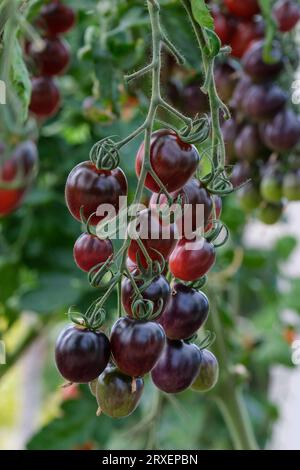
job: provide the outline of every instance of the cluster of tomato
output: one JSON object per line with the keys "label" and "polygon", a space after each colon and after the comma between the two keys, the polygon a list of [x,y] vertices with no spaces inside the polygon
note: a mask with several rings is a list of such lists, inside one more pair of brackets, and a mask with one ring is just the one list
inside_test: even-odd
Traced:
{"label": "cluster of tomato", "polygon": [[[152,169],[158,180],[148,172],[145,181],[145,187],[153,193],[148,207],[137,214],[136,221],[139,239],[128,237],[126,270],[122,274],[121,299],[125,315],[119,318],[112,327],[109,340],[104,331],[88,327],[89,317],[81,325],[69,326],[60,334],[56,344],[56,364],[63,377],[71,383],[89,383],[101,411],[112,417],[123,417],[129,415],[138,405],[143,389],[143,377],[149,372],[157,388],[167,393],[178,393],[190,387],[198,391],[207,391],[216,384],[218,377],[218,362],[211,352],[194,344],[193,339],[208,317],[209,303],[205,294],[197,289],[195,283],[207,273],[214,264],[216,255],[215,247],[208,237],[218,220],[221,212],[221,199],[209,193],[205,187],[195,176],[200,159],[199,153],[193,145],[183,142],[174,131],[164,129],[151,134],[150,158]],[[91,161],[78,164],[71,172],[66,183],[66,202],[71,213],[79,222],[83,218],[89,221],[89,230],[78,238],[74,247],[74,258],[79,268],[92,274],[105,263],[113,261],[114,249],[111,240],[99,238],[91,229],[104,219],[96,209],[102,204],[111,204],[116,210],[120,210],[119,196],[127,196],[127,183],[125,175],[119,167],[110,171],[98,169]],[[186,210],[167,222],[160,211],[167,203],[167,195],[160,193],[159,181],[175,201],[181,196],[188,204]],[[144,157],[144,142],[136,156],[136,173],[140,178]],[[189,236],[185,233],[177,236],[181,226],[190,226]],[[201,236],[194,235],[199,226],[206,227]],[[197,217],[197,204],[203,208],[202,215]],[[171,286],[167,278],[175,278]],[[189,225],[184,223],[189,219]]]}
{"label": "cluster of tomato", "polygon": [[[264,223],[272,224],[278,221],[284,209],[286,200],[292,201],[300,199],[300,190],[299,155],[297,155],[297,146],[300,140],[300,118],[293,110],[289,101],[288,93],[279,85],[284,70],[285,60],[280,41],[275,40],[269,53],[271,60],[265,60],[265,40],[258,40],[249,45],[241,60],[242,71],[238,71],[231,61],[218,66],[223,73],[216,77],[222,98],[229,101],[232,111],[232,118],[223,124],[223,133],[226,146],[228,164],[234,164],[232,182],[236,187],[249,180],[238,192],[239,200],[242,208],[246,211],[257,209],[258,218]],[[300,6],[289,0],[281,0],[274,5],[273,16],[277,19],[280,31],[289,31],[294,28],[300,17]],[[229,11],[235,2],[226,2]],[[240,6],[246,6],[249,2],[243,2]],[[253,10],[253,14],[258,12]]]}
{"label": "cluster of tomato", "polygon": [[53,77],[63,74],[67,67],[70,61],[70,54],[67,42],[61,38],[62,34],[67,32],[74,26],[75,20],[74,10],[67,6],[62,4],[60,0],[52,0],[42,7],[36,22],[36,26],[43,32],[42,39],[26,43],[25,51],[35,71],[35,75],[32,79],[32,87],[31,100],[29,108],[32,113],[38,118],[47,118],[52,116],[57,112],[60,102],[60,94],[59,89]]}

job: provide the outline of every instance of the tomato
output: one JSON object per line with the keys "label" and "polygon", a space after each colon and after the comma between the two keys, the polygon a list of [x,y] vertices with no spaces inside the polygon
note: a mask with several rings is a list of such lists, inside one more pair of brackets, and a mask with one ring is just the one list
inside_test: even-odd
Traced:
{"label": "tomato", "polygon": [[240,130],[240,126],[235,119],[231,118],[227,120],[222,124],[222,131],[225,145],[226,153],[226,159],[227,163],[234,163],[237,157],[235,149],[235,142],[237,137]]}
{"label": "tomato", "polygon": [[251,162],[256,160],[263,159],[269,155],[270,151],[266,148],[261,139],[258,127],[254,124],[245,124],[241,129],[236,139],[235,144],[235,150],[236,154],[241,160],[245,160]]}
{"label": "tomato", "polygon": [[168,339],[162,354],[151,373],[152,379],[157,388],[158,388],[166,393],[178,393],[190,387],[199,373],[202,355],[200,349],[194,344],[188,344],[182,341]]}
{"label": "tomato", "polygon": [[191,83],[185,86],[182,91],[182,95],[181,100],[182,102],[181,106],[184,113],[189,117],[194,118],[198,114],[205,113],[209,112],[210,108],[209,102],[208,95],[201,91],[201,82],[197,83]]}
{"label": "tomato", "polygon": [[234,33],[235,29],[235,21],[231,18],[223,14],[220,10],[218,6],[213,5],[211,10],[214,21],[214,28],[216,33],[221,41],[222,45],[225,45],[229,44],[231,38]]}
{"label": "tomato", "polygon": [[174,277],[184,281],[194,281],[205,275],[211,268],[214,264],[216,256],[214,245],[203,238],[190,240],[183,238],[177,244],[170,257],[169,264],[169,268]]}
{"label": "tomato", "polygon": [[[150,152],[150,159],[153,170],[165,186],[170,193],[182,188],[195,172],[197,168],[200,158],[199,154],[195,146],[183,142],[174,131],[166,130],[160,130],[152,134]],[[144,141],[138,151],[136,159],[136,170],[137,176],[140,176],[142,166],[144,157]],[[154,192],[159,192],[160,188],[151,175],[147,173],[145,184],[147,188]]]}
{"label": "tomato", "polygon": [[260,129],[262,138],[267,147],[277,152],[283,152],[292,150],[297,145],[300,140],[300,119],[291,109],[285,109],[276,115],[271,121],[261,125]]}
{"label": "tomato", "polygon": [[256,21],[249,21],[246,20],[238,22],[237,28],[230,41],[230,45],[232,49],[231,56],[238,58],[242,58],[253,42],[263,38],[264,36],[264,24],[262,20]]}
{"label": "tomato", "polygon": [[192,385],[192,390],[199,392],[205,392],[209,391],[214,388],[218,380],[219,376],[219,365],[217,360],[213,353],[206,349],[202,350],[202,359],[201,364],[200,371],[196,379]]}
{"label": "tomato", "polygon": [[300,170],[292,172],[291,171],[287,173],[284,177],[283,184],[283,196],[287,198],[288,200],[293,201],[299,201],[300,199]]}
{"label": "tomato", "polygon": [[[17,146],[14,150],[10,159],[4,161],[0,166],[0,217],[9,214],[19,207],[23,200],[30,183],[33,175],[38,163],[38,155],[36,145],[31,141],[25,141]],[[16,187],[1,187],[1,182],[8,184],[16,184]],[[1,161],[1,156],[3,156],[5,148],[0,146],[0,163]]]}
{"label": "tomato", "polygon": [[235,188],[246,182],[250,178],[251,174],[249,162],[245,162],[241,161],[243,162],[238,162],[234,167],[232,173],[230,177],[230,180]]}
{"label": "tomato", "polygon": [[100,239],[97,237],[88,233],[82,233],[75,243],[73,252],[75,261],[78,267],[84,271],[89,272],[93,268],[101,263],[103,263],[108,260],[109,257],[113,255],[113,246],[111,241],[107,239]]}
{"label": "tomato", "polygon": [[227,60],[226,62],[223,62],[216,65],[214,73],[215,81],[217,90],[220,97],[225,103],[229,102],[233,94],[235,88],[238,81],[238,68],[235,62],[231,60]]}
{"label": "tomato", "polygon": [[107,367],[103,373],[100,376],[97,382],[96,389],[96,396],[99,407],[103,413],[113,418],[121,418],[126,417],[133,413],[139,404],[144,388],[144,382],[142,378],[137,378],[136,377],[134,391],[132,387],[133,379],[127,375],[123,374],[121,371],[114,367]]}
{"label": "tomato", "polygon": [[187,339],[192,337],[203,325],[207,319],[209,311],[209,303],[205,294],[185,285],[181,283],[176,283],[173,288],[171,297],[163,314],[159,319],[159,323],[163,326],[166,336],[170,339]]}
{"label": "tomato", "polygon": [[252,80],[258,81],[262,81],[271,80],[275,79],[283,69],[284,64],[283,59],[283,54],[280,46],[278,43],[274,43],[271,52],[272,58],[273,58],[272,62],[265,62],[263,58],[264,44],[264,40],[253,43],[252,45],[247,51],[243,57],[242,62],[243,67],[246,74],[250,76]]}
{"label": "tomato", "polygon": [[282,203],[281,202],[276,204],[270,203],[263,204],[263,205],[259,207],[258,213],[257,215],[259,220],[264,223],[270,225],[275,224],[280,218],[283,212],[284,207]]}
{"label": "tomato", "polygon": [[278,0],[273,7],[273,14],[278,24],[280,32],[288,32],[295,28],[300,18],[300,7],[295,1],[291,0]]}
{"label": "tomato", "polygon": [[251,211],[257,208],[261,202],[262,200],[259,190],[251,183],[247,183],[247,185],[245,185],[237,192],[240,205],[245,212]]}
{"label": "tomato", "polygon": [[57,340],[55,348],[55,358],[57,367],[62,376],[68,381],[78,383],[87,383],[97,378],[106,367],[110,357],[110,344],[108,339],[104,333],[100,332],[96,332],[72,326],[69,326],[62,331]]}
{"label": "tomato", "polygon": [[287,94],[283,89],[274,83],[268,83],[258,84],[254,84],[249,88],[247,93],[244,98],[242,106],[245,114],[254,120],[258,121],[271,119],[276,114],[283,108],[287,100]]}
{"label": "tomato", "polygon": [[248,19],[252,17],[260,12],[260,7],[258,1],[259,0],[224,0],[224,2],[228,10],[236,16]]}
{"label": "tomato", "polygon": [[[161,220],[150,210],[144,210],[138,215],[137,222],[137,230],[140,235],[139,237],[151,259],[161,261],[161,256],[167,261],[176,243],[176,230],[174,224],[166,225],[162,224]],[[133,262],[137,264],[137,257],[139,257],[142,264],[146,269],[147,265],[147,261],[136,240],[132,238],[128,251],[128,256]]]}
{"label": "tomato", "polygon": [[[88,160],[77,165],[69,174],[66,184],[65,193],[66,202],[69,210],[75,219],[81,222],[80,210],[82,206],[84,219],[88,219],[103,204],[112,206],[108,216],[112,216],[113,211],[118,212],[120,208],[120,197],[127,195],[127,179],[120,167],[110,171],[104,170],[98,170],[94,164]],[[96,225],[107,216],[107,212],[103,215],[95,215],[91,217],[90,222],[92,225]]]}
{"label": "tomato", "polygon": [[33,77],[32,80],[32,88],[31,99],[29,107],[30,111],[38,117],[41,118],[45,118],[53,116],[58,110],[60,102],[60,93],[54,81],[49,77]]}
{"label": "tomato", "polygon": [[[153,279],[153,280],[142,292],[142,298],[152,301],[154,304],[154,308],[153,313],[158,312],[160,308],[162,314],[170,297],[171,291],[170,286],[166,279],[163,275],[160,275]],[[122,303],[125,310],[128,315],[132,317],[133,316],[132,309],[132,304],[135,299],[135,292],[131,282],[129,278],[124,278],[122,285]],[[143,281],[139,279],[134,279],[138,287],[142,287]],[[132,272],[132,276],[136,277],[139,273],[138,269]],[[162,307],[160,305],[162,302]]]}
{"label": "tomato", "polygon": [[[175,202],[180,195],[184,206],[182,207],[183,215],[176,220],[178,232],[183,235],[189,234],[198,228],[207,224],[212,212],[213,204],[213,199],[203,184],[195,178],[191,178],[184,186],[181,190],[171,194]],[[154,210],[158,211],[160,207],[167,203],[167,199],[166,196],[154,193],[150,200],[150,207]]]}
{"label": "tomato", "polygon": [[281,201],[283,195],[282,186],[282,175],[275,173],[267,173],[263,178],[261,182],[260,189],[261,194],[264,199],[269,202],[276,203]]}
{"label": "tomato", "polygon": [[128,317],[124,317],[117,320],[113,326],[110,339],[113,357],[116,364],[122,372],[132,377],[140,377],[150,372],[156,363],[160,356],[164,347],[165,341],[165,334],[163,328],[157,323],[149,321],[144,321],[134,320]]}
{"label": "tomato", "polygon": [[43,38],[44,48],[40,50],[36,48],[35,43],[31,43],[28,49],[28,54],[34,61],[38,69],[40,75],[51,76],[62,74],[66,69],[69,63],[70,59],[69,47],[68,47],[67,43],[59,38]]}
{"label": "tomato", "polygon": [[62,4],[59,0],[53,0],[48,3],[42,7],[38,21],[39,26],[46,30],[49,35],[55,36],[59,34],[65,33],[73,27],[75,23],[75,15],[74,10],[67,6]]}
{"label": "tomato", "polygon": [[233,109],[237,111],[243,111],[243,100],[244,100],[249,88],[252,84],[252,82],[251,78],[246,75],[242,74],[240,79],[234,91],[232,99],[230,104]]}

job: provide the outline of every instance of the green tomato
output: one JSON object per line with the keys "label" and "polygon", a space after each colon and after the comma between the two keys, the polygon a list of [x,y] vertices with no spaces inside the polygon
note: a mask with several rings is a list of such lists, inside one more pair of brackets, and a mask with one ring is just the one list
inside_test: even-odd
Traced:
{"label": "green tomato", "polygon": [[192,390],[199,392],[206,392],[212,389],[216,384],[218,380],[219,374],[219,367],[218,362],[216,358],[213,353],[208,350],[204,349],[202,352],[202,358],[200,370],[199,375],[191,386]]}
{"label": "green tomato", "polygon": [[282,214],[283,210],[283,205],[282,203],[274,204],[271,203],[267,203],[258,208],[258,214],[257,214],[260,221],[268,225],[271,225],[277,223],[280,218]]}
{"label": "green tomato", "polygon": [[300,199],[300,172],[291,172],[286,174],[284,178],[283,185],[283,196],[289,200],[290,201],[299,201]]}
{"label": "green tomato", "polygon": [[280,176],[278,175],[279,176],[273,174],[269,175],[266,175],[263,179],[261,183],[260,190],[262,197],[267,201],[273,203],[277,203],[281,201],[282,197],[282,184]]}
{"label": "green tomato", "polygon": [[248,184],[242,187],[238,192],[238,196],[240,204],[243,210],[247,212],[250,212],[258,207],[261,202],[261,198],[259,190],[254,186],[250,183],[248,183]]}

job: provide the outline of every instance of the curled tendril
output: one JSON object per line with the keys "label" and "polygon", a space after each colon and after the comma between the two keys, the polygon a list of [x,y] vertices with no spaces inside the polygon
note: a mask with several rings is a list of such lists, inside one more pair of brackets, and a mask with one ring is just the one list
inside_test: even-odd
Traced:
{"label": "curled tendril", "polygon": [[147,320],[152,316],[154,308],[154,303],[150,300],[148,299],[138,298],[132,302],[132,311],[133,317],[137,320]]}
{"label": "curled tendril", "polygon": [[209,121],[206,115],[200,118],[196,117],[193,121],[191,126],[185,125],[178,133],[180,139],[184,142],[192,144],[204,142],[208,138],[210,130]]}
{"label": "curled tendril", "polygon": [[162,254],[158,251],[152,248],[151,251],[155,253],[159,256],[159,260],[151,260],[151,263],[147,263],[147,267],[145,268],[141,260],[139,251],[138,253],[137,251],[136,258],[136,263],[138,268],[140,272],[140,276],[141,278],[152,279],[160,275],[164,272],[166,264],[166,262]]}
{"label": "curled tendril", "polygon": [[119,151],[117,147],[117,144],[113,141],[111,137],[106,137],[94,144],[90,152],[90,159],[95,165],[99,169],[107,170],[109,171],[115,169],[119,164],[120,160],[120,156]]}
{"label": "curled tendril", "polygon": [[[227,226],[223,223],[221,221],[217,221],[217,225],[216,226],[206,237],[207,241],[213,243],[215,248],[217,248],[223,246],[227,241],[229,237],[229,230]],[[223,230],[224,232],[225,230],[225,235],[220,242],[215,243],[215,240],[219,237]]]}
{"label": "curled tendril", "polygon": [[84,314],[75,310],[74,311],[74,307],[70,307],[68,311],[68,316],[70,320],[75,324],[88,329],[92,331],[98,330],[102,326],[105,321],[106,317],[106,312],[102,307],[98,308],[95,300],[88,309],[85,314]]}
{"label": "curled tendril", "polygon": [[[90,283],[92,287],[98,288],[102,290],[107,290],[111,286],[114,281],[115,274],[111,268],[113,256],[111,255],[105,262],[97,265],[90,270],[88,274],[88,278]],[[106,275],[108,275],[110,279],[103,281],[103,280]]]}
{"label": "curled tendril", "polygon": [[216,338],[216,334],[215,333],[208,330],[205,331],[206,336],[204,338],[200,343],[199,346],[201,350],[207,349],[208,347],[212,346]]}
{"label": "curled tendril", "polygon": [[206,275],[202,277],[195,281],[188,283],[188,286],[197,290],[200,290],[206,284],[207,280],[207,276]]}

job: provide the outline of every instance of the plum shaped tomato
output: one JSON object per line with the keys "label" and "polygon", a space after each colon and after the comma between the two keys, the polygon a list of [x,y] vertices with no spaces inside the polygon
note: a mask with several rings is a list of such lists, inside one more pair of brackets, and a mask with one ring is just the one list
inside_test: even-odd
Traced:
{"label": "plum shaped tomato", "polygon": [[260,130],[263,141],[267,147],[276,152],[283,152],[291,150],[297,145],[300,140],[300,119],[291,109],[285,109],[276,115],[272,120],[261,125]]}
{"label": "plum shaped tomato", "polygon": [[262,141],[258,127],[255,124],[249,123],[243,126],[240,130],[236,139],[235,144],[235,150],[236,154],[241,160],[245,160],[251,162],[256,160],[263,159],[271,154],[268,149],[267,149]]}
{"label": "plum shaped tomato", "polygon": [[235,164],[232,172],[230,178],[231,183],[232,183],[235,189],[250,179],[251,175],[251,168],[249,163],[244,161]]}
{"label": "plum shaped tomato", "polygon": [[278,24],[280,32],[288,32],[292,30],[297,24],[300,19],[300,6],[293,0],[278,0],[273,7],[273,14]]}
{"label": "plum shaped tomato", "polygon": [[194,281],[205,275],[211,268],[214,264],[216,257],[216,253],[214,245],[203,238],[196,238],[189,240],[183,238],[178,242],[169,259],[169,268],[174,277],[184,281]]}
{"label": "plum shaped tomato", "polygon": [[55,358],[57,367],[62,376],[68,381],[78,383],[87,383],[97,378],[107,366],[110,356],[110,344],[108,338],[104,333],[91,331],[87,329],[83,329],[76,326],[69,326],[62,331],[57,340],[55,350]]}
{"label": "plum shaped tomato", "polygon": [[167,393],[178,393],[190,387],[195,380],[199,373],[200,369],[202,355],[200,349],[194,344],[189,344],[179,340],[173,340],[167,339],[163,352],[151,373],[152,379],[157,388]]}
{"label": "plum shaped tomato", "polygon": [[300,199],[300,172],[299,170],[297,171],[290,171],[284,176],[283,185],[283,196],[287,198],[290,201],[299,201]]}
{"label": "plum shaped tomato", "polygon": [[[110,171],[104,170],[98,170],[94,164],[88,160],[77,165],[70,173],[66,182],[65,195],[67,205],[70,212],[76,220],[81,221],[81,216],[80,212],[81,208],[85,219],[88,219],[92,215],[90,222],[91,225],[96,225],[107,216],[108,211],[110,218],[119,211],[121,202],[120,197],[127,195],[127,182],[126,177],[121,169],[117,168]],[[102,214],[96,215],[97,210],[102,204],[104,209]]]}
{"label": "plum shaped tomato", "polygon": [[[210,194],[202,183],[195,178],[191,178],[183,187],[182,189],[171,194],[176,204],[176,200],[180,195],[183,205],[183,216],[177,219],[176,223],[179,235],[187,235],[193,232],[198,228],[207,224],[212,212],[213,204],[213,200]],[[160,195],[154,192],[150,200],[150,207],[154,210],[159,211],[160,206],[167,204],[167,199],[165,195]]]}
{"label": "plum shaped tomato", "polygon": [[[150,160],[152,168],[155,173],[165,186],[170,193],[183,187],[184,185],[196,171],[200,158],[199,154],[195,146],[181,141],[178,135],[174,131],[163,129],[152,134],[150,152]],[[140,175],[144,157],[144,141],[138,151],[136,159],[136,171],[138,177]],[[159,192],[160,188],[151,175],[148,173],[146,177],[145,186],[153,192]]]}
{"label": "plum shaped tomato", "polygon": [[53,116],[58,110],[60,102],[60,93],[58,88],[53,80],[49,77],[45,77],[41,76],[32,78],[32,86],[31,99],[29,108],[31,112],[40,118],[45,118]]}
{"label": "plum shaped tomato", "polygon": [[273,203],[266,203],[260,206],[258,210],[257,216],[259,220],[265,224],[270,225],[272,225],[278,222],[278,221],[282,215],[284,208],[284,206],[282,202],[280,202],[275,204]]}
{"label": "plum shaped tomato", "polygon": [[248,212],[253,210],[257,208],[260,204],[262,202],[262,198],[260,193],[259,188],[258,188],[250,182],[239,189],[237,193],[240,205],[244,211]]}
{"label": "plum shaped tomato", "polygon": [[218,380],[219,374],[219,365],[217,360],[213,353],[206,349],[202,350],[202,359],[201,364],[200,371],[196,379],[193,383],[191,388],[195,391],[200,392],[206,392],[211,390],[216,384]]}
{"label": "plum shaped tomato", "polygon": [[96,236],[92,235],[88,233],[83,233],[76,241],[74,247],[73,253],[75,262],[79,268],[88,273],[92,268],[106,261],[113,255],[113,247],[112,242],[108,239],[100,239]]}
{"label": "plum shaped tomato", "polygon": [[163,328],[157,323],[149,321],[141,321],[132,319],[128,317],[123,317],[116,321],[112,329],[110,338],[113,358],[119,369],[124,373],[134,378],[143,376],[152,370],[159,358],[163,350],[165,342],[165,334]]}
{"label": "plum shaped tomato", "polygon": [[254,84],[249,88],[247,93],[244,98],[242,106],[245,114],[256,121],[267,120],[271,118],[283,108],[287,100],[287,93],[274,83],[264,83],[262,84]]}
{"label": "plum shaped tomato", "polygon": [[279,43],[274,42],[272,47],[271,54],[273,59],[271,63],[264,60],[263,55],[264,47],[265,43],[263,39],[252,44],[243,57],[242,62],[243,67],[245,72],[255,81],[262,81],[271,80],[277,77],[278,75],[283,69],[284,62],[283,61],[283,54]]}
{"label": "plum shaped tomato", "polygon": [[[11,157],[0,165],[0,216],[6,215],[14,211],[22,202],[35,173],[38,163],[38,154],[36,146],[33,141],[25,141],[17,146],[14,150]],[[6,148],[0,144],[0,159]],[[12,187],[8,187],[11,183]]]}
{"label": "plum shaped tomato", "polygon": [[181,283],[176,283],[173,288],[171,297],[163,314],[159,319],[159,323],[163,326],[166,336],[170,339],[187,339],[192,337],[205,322],[208,316],[209,310],[209,303],[205,294]]}
{"label": "plum shaped tomato", "polygon": [[69,47],[66,42],[57,37],[58,38],[43,38],[44,45],[42,49],[36,47],[34,42],[29,45],[28,50],[28,55],[32,58],[35,63],[40,74],[46,76],[52,76],[62,74],[66,69],[69,63],[70,59]]}
{"label": "plum shaped tomato", "polygon": [[229,43],[232,49],[231,56],[238,58],[242,58],[253,42],[263,38],[264,36],[264,22],[261,20],[256,21],[250,20],[245,20],[239,22],[233,35]]}
{"label": "plum shaped tomato", "polygon": [[139,404],[144,388],[144,382],[142,378],[137,378],[136,377],[134,391],[132,387],[133,378],[124,374],[119,370],[117,368],[108,366],[100,376],[96,384],[96,394],[97,402],[101,411],[105,414],[113,418],[121,418],[126,417],[133,413]]}
{"label": "plum shaped tomato", "polygon": [[225,5],[226,5],[229,12],[239,17],[249,19],[260,12],[260,9],[258,0],[224,0]]}
{"label": "plum shaped tomato", "polygon": [[[160,312],[160,316],[163,312],[170,297],[171,291],[170,286],[166,279],[163,275],[159,275],[153,279],[151,283],[147,283],[146,287],[142,291],[142,298],[148,300],[152,301],[154,305],[153,313]],[[122,303],[125,310],[127,314],[131,317],[133,316],[132,305],[135,299],[135,292],[131,282],[129,278],[124,278],[122,285]],[[134,279],[139,288],[144,282],[140,279]],[[135,278],[139,273],[138,269],[132,272],[132,276]]]}
{"label": "plum shaped tomato", "polygon": [[62,4],[59,0],[52,0],[42,7],[38,21],[38,25],[40,26],[50,35],[56,36],[56,35],[64,33],[71,29],[74,25],[75,21],[75,14],[72,8]]}
{"label": "plum shaped tomato", "polygon": [[[144,209],[146,210],[141,211],[137,218],[136,223],[137,233],[151,259],[161,261],[162,256],[166,261],[176,244],[176,228],[174,224],[164,225],[160,219],[152,210]],[[136,264],[139,257],[143,267],[147,268],[147,261],[136,239],[132,238],[129,246],[128,253],[129,258]]]}

